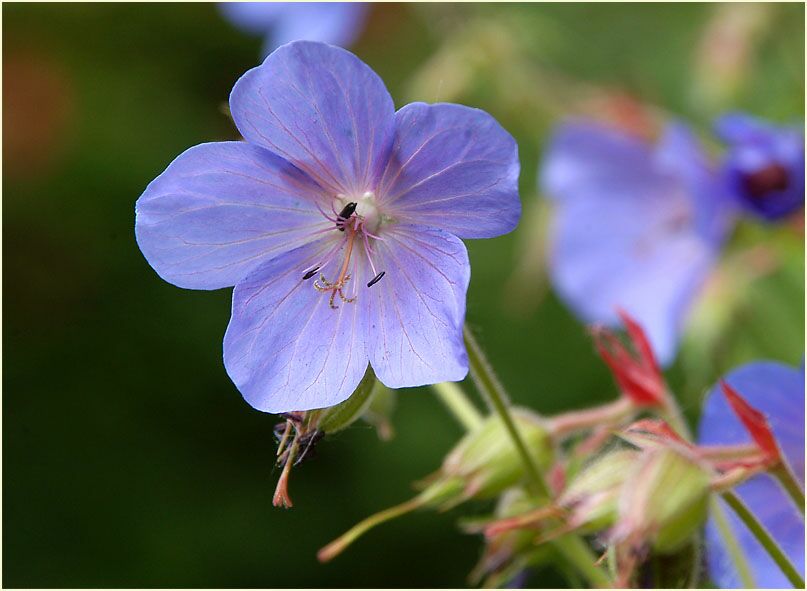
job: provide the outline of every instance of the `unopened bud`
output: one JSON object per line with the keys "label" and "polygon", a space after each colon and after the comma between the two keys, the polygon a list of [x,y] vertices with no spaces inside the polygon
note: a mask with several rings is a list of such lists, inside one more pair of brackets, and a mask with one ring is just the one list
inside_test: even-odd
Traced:
{"label": "unopened bud", "polygon": [[[498,416],[493,415],[486,418],[478,428],[467,434],[447,456],[435,480],[424,492],[425,494],[432,487],[443,487],[445,481],[463,481],[463,487],[459,494],[443,504],[444,509],[471,498],[491,498],[519,482],[524,475],[524,464],[503,422]],[[525,409],[513,409],[512,416],[530,454],[541,469],[546,470],[551,465],[553,454],[551,441],[541,418]]]}
{"label": "unopened bud", "polygon": [[660,553],[668,553],[677,550],[696,532],[706,519],[712,474],[711,470],[695,457],[670,448],[657,448],[643,453],[622,486],[618,502],[618,521],[612,532],[612,537],[616,542],[625,541],[631,545],[650,544]]}
{"label": "unopened bud", "polygon": [[617,504],[619,493],[626,479],[639,458],[640,452],[630,449],[621,449],[601,456],[579,473],[559,499],[559,504],[571,511],[568,522],[570,527],[594,531],[612,525],[617,514]]}

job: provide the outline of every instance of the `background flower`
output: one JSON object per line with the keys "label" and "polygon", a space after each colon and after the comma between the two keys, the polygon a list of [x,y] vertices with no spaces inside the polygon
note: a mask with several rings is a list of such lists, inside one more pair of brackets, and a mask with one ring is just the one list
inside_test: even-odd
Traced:
{"label": "background flower", "polygon": [[733,113],[721,117],[716,123],[716,131],[729,148],[723,164],[723,172],[729,190],[746,210],[764,219],[771,220],[781,219],[804,205],[805,191],[805,163],[803,131],[794,127],[779,127],[741,113]]}
{"label": "background flower", "polygon": [[680,124],[670,124],[656,146],[635,136],[593,121],[579,120],[558,126],[544,156],[541,174],[542,191],[553,200],[555,210],[550,231],[549,273],[559,295],[584,322],[619,325],[618,306],[624,309],[643,326],[662,365],[672,362],[687,312],[715,262],[728,227],[727,203],[698,143],[687,128]]}
{"label": "background flower", "polygon": [[[751,404],[766,415],[789,467],[803,487],[805,474],[805,402],[804,395],[805,385],[804,370],[773,362],[761,361],[747,364],[729,372],[724,379]],[[768,474],[761,474],[736,488],[736,492],[768,529],[804,577],[805,570],[804,522],[801,514],[778,484]],[[706,398],[698,431],[698,443],[708,445],[730,445],[750,442],[750,436],[731,410],[719,386],[714,386]],[[720,501],[740,545],[747,558],[756,586],[760,588],[788,588],[790,583],[748,530],[724,502]],[[740,588],[743,583],[712,517],[706,527],[707,557],[710,576],[721,588]]]}
{"label": "background flower", "polygon": [[265,57],[276,48],[289,42],[297,40],[319,41],[340,46],[348,47],[359,37],[364,26],[369,7],[367,3],[355,2],[224,2],[219,4],[222,14],[232,23],[247,33],[264,35],[262,53]]}

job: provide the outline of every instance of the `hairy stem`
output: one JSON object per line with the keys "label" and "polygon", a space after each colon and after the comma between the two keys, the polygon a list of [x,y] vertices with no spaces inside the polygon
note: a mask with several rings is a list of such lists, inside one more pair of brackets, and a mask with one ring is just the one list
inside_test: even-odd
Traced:
{"label": "hairy stem", "polygon": [[542,475],[534,457],[530,454],[509,410],[509,397],[499,381],[476,340],[466,325],[464,331],[464,337],[469,359],[470,373],[481,394],[485,397],[492,409],[501,419],[524,465],[529,481],[528,489],[535,495],[549,497],[550,490]]}
{"label": "hairy stem", "polygon": [[770,472],[779,482],[790,497],[803,516],[805,509],[805,494],[800,485],[789,468],[783,463],[781,463]]}
{"label": "hairy stem", "polygon": [[339,554],[358,538],[369,530],[380,524],[398,517],[417,509],[423,504],[419,497],[415,498],[372,515],[357,524],[341,536],[321,549],[317,554],[317,557],[320,562],[326,562],[334,558]]}
{"label": "hairy stem", "polygon": [[805,588],[805,581],[787,556],[781,549],[775,540],[763,525],[734,492],[728,491],[721,495],[755,537],[790,582],[794,588],[801,589]]}
{"label": "hairy stem", "polygon": [[736,536],[728,519],[725,509],[720,503],[716,497],[711,500],[710,513],[714,520],[720,535],[726,547],[728,553],[741,581],[743,588],[750,589],[756,588],[753,574],[749,566],[748,560],[743,550],[738,543]]}
{"label": "hairy stem", "polygon": [[[504,424],[513,443],[522,459],[529,482],[529,490],[534,494],[548,498],[550,494],[550,490],[535,460],[529,452],[509,410],[509,398],[503,386],[499,381],[476,340],[466,324],[464,328],[464,337],[469,359],[470,373],[478,389],[501,419]],[[592,585],[598,587],[610,587],[610,581],[606,574],[596,566],[596,559],[590,549],[578,535],[568,534],[555,539],[552,543],[565,560],[576,568],[588,581]]]}

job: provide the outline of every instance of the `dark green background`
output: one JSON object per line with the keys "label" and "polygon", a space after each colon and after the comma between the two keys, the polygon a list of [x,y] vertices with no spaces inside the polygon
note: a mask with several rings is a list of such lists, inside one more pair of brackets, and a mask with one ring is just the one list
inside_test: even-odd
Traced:
{"label": "dark green background", "polygon": [[[317,459],[294,470],[291,481],[294,510],[273,509],[273,418],[247,406],[224,373],[220,344],[229,316],[230,291],[188,292],[161,281],[143,259],[134,241],[134,202],[145,187],[179,152],[196,143],[237,137],[221,106],[238,76],[258,62],[261,41],[238,31],[221,18],[214,4],[4,5],[3,328],[3,586],[10,587],[200,586],[205,587],[461,587],[480,550],[480,540],[459,533],[454,523],[461,510],[443,515],[419,513],[374,531],[330,565],[318,565],[315,550],[364,516],[409,497],[412,482],[433,471],[462,432],[427,388],[399,392],[395,440],[381,444],[372,428],[360,424],[321,443]],[[716,8],[709,5],[433,5],[374,5],[365,33],[353,49],[386,80],[396,103],[439,98],[439,87],[424,96],[415,81],[438,52],[493,52],[492,64],[482,64],[454,100],[487,109],[518,138],[522,160],[522,197],[527,218],[538,202],[535,180],[541,143],[558,113],[513,94],[511,71],[550,73],[546,78],[527,76],[538,95],[555,93],[555,76],[626,91],[692,121],[706,134],[711,116],[725,108],[740,108],[781,120],[804,119],[804,6],[769,6],[770,20],[758,36],[742,84],[721,106],[691,100],[696,46]],[[551,293],[510,277],[531,226],[523,224],[512,236],[468,243],[473,268],[467,315],[516,401],[548,414],[612,398],[616,390],[581,326]],[[702,392],[731,364],[767,355],[798,363],[803,347],[803,221],[790,228],[743,227],[734,242],[782,244],[786,270],[755,286],[726,325],[720,348],[698,367],[680,361],[669,374],[694,421]],[[534,578],[535,585],[564,584],[552,571]],[[496,30],[491,40],[477,31]]]}

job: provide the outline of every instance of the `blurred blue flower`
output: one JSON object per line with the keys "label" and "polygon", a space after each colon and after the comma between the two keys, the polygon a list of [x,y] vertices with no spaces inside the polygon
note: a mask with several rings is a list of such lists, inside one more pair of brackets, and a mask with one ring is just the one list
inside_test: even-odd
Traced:
{"label": "blurred blue flower", "polygon": [[222,13],[232,23],[247,33],[265,35],[262,56],[268,55],[276,48],[289,42],[297,40],[319,41],[345,47],[350,46],[359,36],[364,26],[369,7],[367,3],[335,2],[226,2],[218,4]]}
{"label": "blurred blue flower", "polygon": [[728,152],[723,167],[723,174],[730,191],[747,211],[768,220],[781,219],[804,205],[805,191],[805,159],[803,130],[793,127],[777,127],[743,114],[733,113],[721,117],[716,124],[716,132],[728,146]]}
{"label": "blurred blue flower", "polygon": [[657,145],[594,121],[577,120],[559,126],[544,156],[541,178],[543,192],[554,201],[555,209],[550,235],[549,272],[557,293],[583,321],[620,326],[617,308],[623,309],[643,326],[662,366],[672,362],[687,312],[714,265],[731,222],[729,202],[695,137],[681,124],[670,124]]}
{"label": "blurred blue flower", "polygon": [[[730,372],[724,379],[751,404],[766,415],[786,460],[799,482],[804,486],[805,466],[805,381],[804,370],[773,362],[754,362],[742,366]],[[768,529],[804,577],[805,571],[805,530],[803,518],[788,496],[769,475],[761,474],[737,487],[736,492]],[[698,443],[706,445],[726,445],[750,443],[751,437],[731,410],[719,387],[715,386],[706,398],[698,432]],[[762,547],[732,511],[724,503],[725,513],[729,520],[736,539],[746,556],[757,588],[789,588],[791,585]],[[710,519],[706,528],[707,558],[710,576],[716,584],[723,588],[742,588],[742,582],[720,535],[714,520]]]}
{"label": "blurred blue flower", "polygon": [[519,163],[515,141],[488,113],[461,105],[412,103],[397,111],[381,79],[351,52],[327,44],[299,41],[284,45],[238,80],[229,98],[232,116],[245,141],[200,144],[186,151],[149,185],[136,204],[136,240],[149,263],[167,281],[184,288],[215,289],[235,285],[231,320],[224,339],[224,363],[230,376],[251,406],[271,413],[333,406],[351,396],[370,362],[379,380],[392,389],[462,379],[468,371],[462,332],[470,267],[462,238],[486,238],[512,231],[521,215],[517,188]]}

